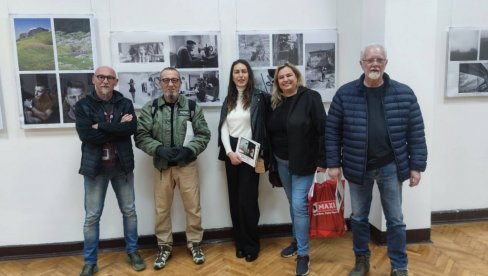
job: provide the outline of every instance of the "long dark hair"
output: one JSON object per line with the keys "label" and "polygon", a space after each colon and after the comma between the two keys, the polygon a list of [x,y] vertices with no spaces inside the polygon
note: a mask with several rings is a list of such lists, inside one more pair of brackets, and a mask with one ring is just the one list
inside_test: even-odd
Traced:
{"label": "long dark hair", "polygon": [[238,59],[232,63],[231,67],[228,88],[227,103],[228,113],[235,108],[237,103],[238,91],[236,85],[233,80],[233,70],[235,66],[240,63],[246,66],[248,73],[248,82],[243,93],[243,109],[245,110],[249,108],[251,103],[252,93],[254,89],[254,75],[252,69],[250,65],[246,60],[242,59]]}

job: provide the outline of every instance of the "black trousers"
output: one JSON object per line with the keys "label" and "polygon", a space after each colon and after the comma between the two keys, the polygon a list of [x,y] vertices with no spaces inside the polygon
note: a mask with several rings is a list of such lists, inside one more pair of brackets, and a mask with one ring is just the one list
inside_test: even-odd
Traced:
{"label": "black trousers", "polygon": [[[230,210],[233,227],[233,236],[237,250],[243,250],[246,254],[257,255],[260,249],[259,235],[257,227],[260,216],[258,201],[258,194],[259,174],[256,173],[254,168],[244,162],[236,166],[232,165],[229,158],[226,156],[225,163],[229,196]],[[231,137],[231,145],[234,149],[237,143],[237,139]]]}

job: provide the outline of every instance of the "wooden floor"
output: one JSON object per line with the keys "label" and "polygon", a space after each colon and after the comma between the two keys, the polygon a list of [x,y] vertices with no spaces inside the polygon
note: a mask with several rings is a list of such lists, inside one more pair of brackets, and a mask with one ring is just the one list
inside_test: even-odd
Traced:
{"label": "wooden floor", "polygon": [[[164,269],[157,271],[152,269],[156,249],[140,250],[149,268],[139,273],[132,271],[126,261],[126,253],[120,252],[100,253],[98,263],[100,270],[96,275],[201,275],[230,275],[234,276],[255,275],[294,275],[295,267],[295,257],[286,259],[279,256],[279,251],[289,243],[289,238],[270,238],[262,240],[262,249],[259,257],[255,262],[249,263],[235,257],[235,251],[231,242],[208,244],[204,244],[204,251],[207,259],[204,265],[197,265],[193,263],[186,247],[180,246],[174,248],[172,257]],[[488,222],[462,224],[438,225],[432,226],[432,243],[407,245],[407,249],[409,257],[409,275],[444,275],[463,276],[488,275]],[[354,257],[351,248],[351,234],[349,231],[344,237],[329,239],[312,239],[310,246],[311,270],[310,275],[347,275],[353,265]],[[0,261],[0,275],[79,275],[83,263],[82,256],[73,256],[10,261]],[[372,255],[370,275],[389,275],[390,266],[385,247],[371,244]]]}

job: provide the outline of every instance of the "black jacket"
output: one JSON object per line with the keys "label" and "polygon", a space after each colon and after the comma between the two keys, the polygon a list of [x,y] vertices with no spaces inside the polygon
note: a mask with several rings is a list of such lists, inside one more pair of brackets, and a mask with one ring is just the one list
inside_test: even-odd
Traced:
{"label": "black jacket", "polygon": [[[80,174],[92,177],[99,175],[101,167],[101,162],[102,148],[105,143],[111,142],[117,150],[118,156],[122,170],[126,173],[132,172],[134,168],[134,158],[131,137],[135,132],[137,128],[137,120],[132,103],[129,99],[125,98],[120,92],[114,90],[112,99],[110,101],[113,105],[113,117],[112,122],[106,122],[104,112],[102,100],[96,97],[94,91],[86,97],[78,101],[75,108],[76,120],[76,129],[82,143],[81,147],[82,153],[81,165],[79,171]],[[131,122],[121,122],[121,117],[125,114],[132,114],[133,118]],[[98,123],[98,129],[93,129],[92,125]]]}
{"label": "black jacket", "polygon": [[[267,150],[268,146],[266,126],[266,110],[269,103],[270,95],[262,91],[255,89],[252,95],[250,109],[251,118],[251,122],[252,140],[253,140],[261,144],[260,155],[261,157],[265,157],[268,155],[262,153]],[[218,145],[220,148],[218,159],[224,161],[226,157],[225,150],[223,145],[221,141],[221,128],[227,117],[228,112],[227,107],[227,96],[223,103],[221,111],[219,124],[218,131]],[[264,161],[267,162],[266,157]]]}
{"label": "black jacket", "polygon": [[300,175],[313,174],[317,166],[326,168],[325,135],[325,129],[326,113],[319,93],[306,87],[300,86],[292,102],[288,113],[287,122],[288,149],[289,165],[290,173]]}

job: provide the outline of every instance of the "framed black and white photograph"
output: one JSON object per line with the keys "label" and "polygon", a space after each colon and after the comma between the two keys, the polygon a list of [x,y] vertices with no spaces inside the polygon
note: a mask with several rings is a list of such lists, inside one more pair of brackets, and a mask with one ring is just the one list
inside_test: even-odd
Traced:
{"label": "framed black and white photograph", "polygon": [[273,65],[276,66],[282,65],[286,63],[290,63],[299,66],[303,65],[303,33],[280,33],[272,35],[273,59]]}
{"label": "framed black and white photograph", "polygon": [[306,59],[305,72],[306,86],[311,89],[319,91],[324,91],[328,89],[335,89],[335,43],[307,43],[305,46]]}
{"label": "framed black and white photograph", "polygon": [[190,68],[194,69],[203,68],[219,68],[218,55],[218,36],[215,34],[206,34],[202,35],[198,34],[190,35],[192,34],[186,34],[184,35],[171,35],[169,40],[170,42],[170,66],[177,68]]}
{"label": "framed black and white photograph", "polygon": [[120,63],[164,63],[164,42],[146,42],[142,43],[118,43],[118,58]]}
{"label": "framed black and white photograph", "polygon": [[254,83],[256,88],[267,93],[271,94],[274,81],[274,75],[275,71],[274,67],[269,69],[253,69],[254,77]]}
{"label": "framed black and white photograph", "polygon": [[74,127],[74,105],[76,101],[85,96],[91,88],[91,78],[94,69],[97,65],[96,47],[92,15],[11,15],[11,24],[14,31],[14,49],[17,59],[18,85],[18,93],[21,128],[47,128]]}
{"label": "framed black and white photograph", "polygon": [[119,72],[142,72],[159,71],[163,68],[169,66],[168,33],[160,32],[111,32],[112,55],[113,67]]}
{"label": "framed black and white photograph", "polygon": [[181,82],[181,94],[195,101],[202,106],[221,105],[220,95],[219,74],[219,70],[193,70],[191,71],[184,71],[180,72]]}
{"label": "framed black and white photograph", "polygon": [[159,71],[155,72],[118,72],[118,85],[117,90],[123,94],[127,98],[132,100],[135,109],[141,109],[144,105],[144,104],[157,98],[162,96],[162,91],[160,87],[160,72]]}
{"label": "framed black and white photograph", "polygon": [[176,67],[180,73],[181,81],[181,94],[196,101],[200,106],[221,106],[221,96],[219,81],[219,48],[220,40],[218,32],[208,32],[195,34],[188,32],[113,32],[112,37],[112,48],[114,64],[114,68],[118,73],[119,80],[117,88],[126,97],[132,100],[135,108],[140,109],[148,102],[162,96],[162,91],[160,85],[160,71],[166,67]]}
{"label": "framed black and white photograph", "polygon": [[448,36],[448,59],[447,68],[446,91],[446,97],[452,97],[481,96],[488,96],[488,29],[470,28],[450,28]]}
{"label": "framed black and white photograph", "polygon": [[267,34],[243,34],[238,36],[239,58],[247,60],[253,68],[258,67],[267,67],[271,66],[271,52],[272,54],[270,36]]}
{"label": "framed black and white photograph", "polygon": [[253,69],[255,85],[259,89],[271,94],[275,70],[278,66],[287,63],[294,64],[301,72],[305,80],[305,85],[310,88],[317,91],[321,96],[323,102],[330,102],[336,90],[336,71],[337,31],[333,30],[271,31],[259,30],[261,31],[237,31],[237,38],[238,58],[244,59],[248,61]]}

